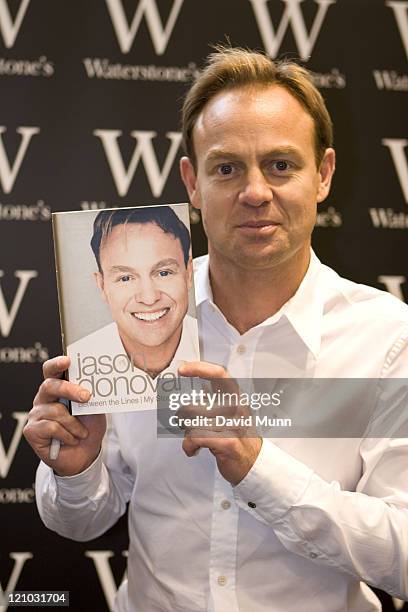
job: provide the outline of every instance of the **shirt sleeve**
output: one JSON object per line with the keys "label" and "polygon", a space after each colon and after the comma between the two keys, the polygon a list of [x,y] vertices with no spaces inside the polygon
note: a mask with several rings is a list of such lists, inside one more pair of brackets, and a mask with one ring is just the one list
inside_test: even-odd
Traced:
{"label": "shirt sleeve", "polygon": [[36,498],[40,516],[47,527],[65,537],[80,541],[86,541],[100,536],[118,520],[124,513],[132,492],[135,477],[128,465],[124,461],[121,455],[115,429],[110,421],[100,454],[85,471],[75,476],[61,477],[55,475],[52,469],[42,462],[38,468],[36,478]]}
{"label": "shirt sleeve", "polygon": [[[408,438],[398,437],[396,430],[390,437],[367,437],[360,443],[360,459],[364,468],[355,491],[342,490],[338,481],[327,482],[306,465],[275,445],[271,440],[264,440],[259,456],[249,473],[233,490],[238,505],[264,524],[270,525],[285,548],[314,562],[328,565],[404,600],[408,600]],[[402,379],[406,373],[408,360],[407,340],[394,346],[386,365],[386,376]],[[400,396],[401,386],[396,385],[394,395]],[[394,387],[383,383],[388,392]],[[383,421],[392,421],[388,413]]]}

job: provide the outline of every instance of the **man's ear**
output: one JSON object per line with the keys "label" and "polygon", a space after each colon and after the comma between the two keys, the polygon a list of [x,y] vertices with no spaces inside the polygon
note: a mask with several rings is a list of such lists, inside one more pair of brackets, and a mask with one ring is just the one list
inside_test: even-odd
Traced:
{"label": "man's ear", "polygon": [[107,300],[105,291],[104,286],[104,281],[103,274],[99,271],[94,273],[94,278],[101,295],[102,299],[106,302]]}
{"label": "man's ear", "polygon": [[332,178],[335,170],[335,151],[331,148],[326,149],[326,150],[319,168],[319,176],[320,180],[318,188],[317,198],[317,202],[320,203],[324,201],[328,195],[330,190]]}
{"label": "man's ear", "polygon": [[181,177],[188,193],[190,201],[193,207],[199,209],[201,208],[201,203],[199,195],[197,188],[197,181],[196,172],[191,161],[187,156],[183,156],[180,161],[180,171]]}

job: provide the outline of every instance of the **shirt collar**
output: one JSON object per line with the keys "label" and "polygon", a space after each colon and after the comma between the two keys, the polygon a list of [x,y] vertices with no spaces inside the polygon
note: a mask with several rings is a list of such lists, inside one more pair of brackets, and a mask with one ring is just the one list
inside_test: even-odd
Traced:
{"label": "shirt collar", "polygon": [[[261,323],[258,327],[265,327],[275,323],[284,316],[316,359],[321,345],[322,317],[324,305],[324,288],[319,281],[322,265],[320,261],[312,250],[308,269],[298,289],[292,298],[288,300],[276,314]],[[199,258],[197,271],[195,278],[196,302],[197,308],[206,301],[213,303],[213,297],[209,277],[209,255]]]}
{"label": "shirt collar", "polygon": [[194,262],[195,271],[194,280],[196,304],[197,308],[205,301],[213,302],[213,297],[209,277],[209,256],[205,255],[195,259]]}
{"label": "shirt collar", "polygon": [[316,359],[321,345],[322,323],[322,318],[324,306],[324,288],[319,281],[321,273],[322,264],[313,251],[311,251],[311,257],[308,269],[296,293],[284,305],[281,310],[282,314],[286,317],[294,330],[312,353]]}

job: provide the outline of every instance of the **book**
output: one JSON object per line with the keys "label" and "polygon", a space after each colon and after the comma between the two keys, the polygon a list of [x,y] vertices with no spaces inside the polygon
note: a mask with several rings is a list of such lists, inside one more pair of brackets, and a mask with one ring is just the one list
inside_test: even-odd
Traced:
{"label": "book", "polygon": [[57,281],[63,350],[71,359],[68,375],[69,380],[91,391],[92,395],[87,403],[70,402],[73,415],[121,412],[156,409],[158,383],[168,378],[168,386],[177,385],[177,369],[183,361],[199,360],[198,331],[195,306],[188,204],[172,204],[56,213],[52,215]]}

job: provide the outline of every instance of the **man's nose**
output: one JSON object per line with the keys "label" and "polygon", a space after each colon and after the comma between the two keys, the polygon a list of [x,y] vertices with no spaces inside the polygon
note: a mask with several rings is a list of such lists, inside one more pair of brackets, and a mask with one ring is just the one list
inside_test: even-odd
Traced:
{"label": "man's nose", "polygon": [[239,196],[239,201],[243,204],[247,204],[251,206],[258,207],[265,203],[269,203],[273,198],[272,188],[264,174],[260,168],[252,168],[245,174],[245,181]]}
{"label": "man's nose", "polygon": [[137,289],[135,293],[135,299],[139,302],[148,305],[152,305],[159,300],[160,296],[160,291],[156,286],[154,280],[150,278],[140,279]]}

